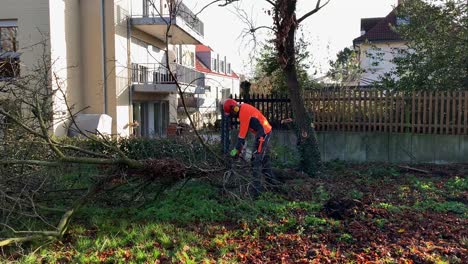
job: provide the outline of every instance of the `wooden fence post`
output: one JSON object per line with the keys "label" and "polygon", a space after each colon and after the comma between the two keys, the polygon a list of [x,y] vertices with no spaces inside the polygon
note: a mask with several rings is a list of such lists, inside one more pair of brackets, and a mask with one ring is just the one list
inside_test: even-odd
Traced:
{"label": "wooden fence post", "polygon": [[464,134],[467,135],[468,135],[468,91],[465,91],[464,94],[464,126]]}
{"label": "wooden fence post", "polygon": [[435,94],[434,109],[435,107],[434,114],[434,134],[438,134],[439,132],[439,123],[440,125],[439,119],[440,117],[439,112],[440,104],[439,99],[440,93],[436,92]]}
{"label": "wooden fence post", "polygon": [[451,134],[454,135],[456,134],[457,122],[457,109],[456,111],[457,103],[456,92],[454,91],[452,91],[452,107],[451,124]]}
{"label": "wooden fence post", "polygon": [[433,91],[429,92],[429,97],[428,114],[428,129],[427,133],[430,134],[434,133],[433,132],[432,128],[433,122],[433,117],[432,119],[433,113],[433,109],[432,105],[433,101]]}
{"label": "wooden fence post", "polygon": [[458,109],[457,114],[458,118],[457,127],[457,134],[460,135],[464,132],[462,132],[462,126],[461,128],[462,122],[462,113],[463,115],[462,108],[462,104],[463,100],[462,96],[463,96],[462,92],[458,91],[458,97],[457,95],[458,101]]}
{"label": "wooden fence post", "polygon": [[446,101],[446,110],[445,119],[446,123],[445,128],[446,126],[446,133],[444,134],[450,134],[450,112],[451,108],[450,106],[451,100],[450,92],[447,92]]}

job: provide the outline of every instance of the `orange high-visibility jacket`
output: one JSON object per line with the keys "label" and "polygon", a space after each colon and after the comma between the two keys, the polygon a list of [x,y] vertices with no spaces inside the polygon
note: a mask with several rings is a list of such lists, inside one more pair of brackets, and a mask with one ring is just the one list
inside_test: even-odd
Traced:
{"label": "orange high-visibility jacket", "polygon": [[239,119],[240,125],[237,144],[236,147],[239,151],[245,142],[245,139],[249,130],[257,136],[262,136],[271,132],[272,128],[268,121],[265,117],[258,109],[253,106],[249,104],[244,103],[240,105],[239,115]]}

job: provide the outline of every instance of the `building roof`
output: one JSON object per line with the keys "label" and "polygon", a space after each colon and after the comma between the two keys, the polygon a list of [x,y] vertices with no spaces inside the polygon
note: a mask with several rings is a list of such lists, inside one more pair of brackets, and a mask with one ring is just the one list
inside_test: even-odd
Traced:
{"label": "building roof", "polygon": [[365,34],[353,40],[354,44],[362,43],[366,41],[372,42],[381,41],[399,41],[403,40],[399,34],[392,29],[391,25],[396,25],[396,21],[397,17],[396,14],[395,9],[390,12],[386,17],[382,18],[377,18],[361,19],[361,30],[365,30]]}
{"label": "building roof", "polygon": [[208,73],[211,72],[209,68],[197,57],[199,56],[196,56],[196,58],[195,67],[197,71]]}
{"label": "building roof", "polygon": [[226,74],[212,71],[200,60],[198,56],[196,56],[196,58],[195,67],[197,71],[206,73],[216,75],[233,78],[238,79],[239,79],[239,77],[235,72],[231,70],[231,74]]}
{"label": "building roof", "polygon": [[212,49],[208,46],[200,44],[201,45],[196,45],[196,52],[210,52],[214,50]]}
{"label": "building roof", "polygon": [[371,29],[379,22],[386,17],[378,17],[376,18],[362,18],[361,21],[361,31],[367,32]]}

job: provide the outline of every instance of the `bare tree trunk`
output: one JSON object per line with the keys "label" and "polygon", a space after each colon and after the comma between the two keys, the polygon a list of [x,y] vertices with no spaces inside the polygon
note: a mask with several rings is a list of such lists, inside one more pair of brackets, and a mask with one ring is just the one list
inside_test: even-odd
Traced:
{"label": "bare tree trunk", "polygon": [[299,149],[301,156],[301,166],[308,174],[313,175],[317,172],[321,165],[321,159],[315,130],[313,126],[313,121],[311,116],[307,111],[305,107],[304,102],[301,96],[301,88],[298,79],[296,65],[295,35],[298,24],[295,13],[297,0],[278,0],[274,18],[276,29],[276,37],[275,42],[278,53],[278,60],[283,69],[283,73],[287,81],[288,89],[295,122]]}

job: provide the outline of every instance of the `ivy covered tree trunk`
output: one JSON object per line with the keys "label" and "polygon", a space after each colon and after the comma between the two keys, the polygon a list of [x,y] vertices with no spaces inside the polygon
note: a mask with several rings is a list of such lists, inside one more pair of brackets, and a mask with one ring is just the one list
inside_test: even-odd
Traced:
{"label": "ivy covered tree trunk", "polygon": [[278,0],[274,18],[276,30],[275,43],[278,53],[278,60],[283,69],[283,73],[287,81],[289,95],[294,116],[295,126],[298,139],[298,145],[301,156],[301,165],[304,171],[310,175],[314,175],[319,169],[321,165],[321,158],[316,133],[314,128],[311,114],[306,110],[303,99],[301,95],[302,90],[299,83],[296,66],[295,49],[295,34],[298,26],[298,22],[296,18],[296,8],[297,0]]}
{"label": "ivy covered tree trunk", "polygon": [[298,139],[298,146],[301,156],[301,167],[310,175],[314,175],[319,169],[321,165],[321,159],[319,147],[316,132],[313,126],[312,116],[306,110],[300,94],[296,72],[294,67],[293,68],[284,72],[286,76],[288,84],[289,94],[291,99],[291,103],[294,116],[296,132]]}

